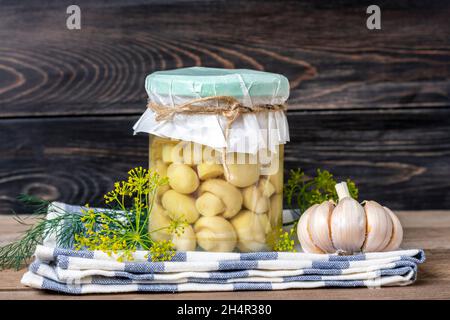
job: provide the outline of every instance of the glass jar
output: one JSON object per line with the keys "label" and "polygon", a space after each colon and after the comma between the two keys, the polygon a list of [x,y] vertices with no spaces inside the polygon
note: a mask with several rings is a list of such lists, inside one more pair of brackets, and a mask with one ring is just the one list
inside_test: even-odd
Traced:
{"label": "glass jar", "polygon": [[[215,251],[228,252],[236,250],[244,252],[266,251],[271,249],[274,240],[282,226],[283,180],[283,145],[279,146],[278,153],[260,152],[254,157],[247,154],[225,153],[212,149],[207,146],[190,142],[150,136],[150,168],[169,178],[169,185],[161,187],[156,200],[155,209],[150,218],[151,230],[161,229],[173,219],[180,219],[189,223],[182,235],[173,239],[177,250],[186,251],[194,250],[198,247],[207,251]],[[170,234],[164,229],[157,233],[156,239],[170,239]]]}
{"label": "glass jar", "polygon": [[[225,130],[223,125],[220,126],[226,145],[221,147],[213,144],[220,138],[208,122],[207,130],[203,127],[200,134],[194,134],[194,126],[188,129],[192,115],[184,115],[174,123],[171,119],[163,121],[173,129],[160,133],[153,124],[145,131],[150,133],[149,167],[163,176],[168,177],[169,184],[159,188],[149,222],[149,229],[154,240],[173,240],[177,251],[186,251],[201,250],[215,252],[254,252],[271,250],[282,226],[284,145],[280,141],[286,140],[287,125],[283,128],[283,121],[271,134],[276,136],[275,143],[269,143],[267,131],[271,125],[264,126],[260,123],[275,121],[267,115],[270,111],[261,113],[254,117],[247,117],[248,122],[255,121],[250,125],[237,124],[243,131],[234,132]],[[166,227],[174,220],[184,221],[187,225],[181,235],[171,235]],[[145,124],[154,121],[155,117],[145,120],[144,115],[135,127],[135,131],[144,131]],[[255,127],[264,127],[259,135],[264,136],[265,143],[246,141],[246,137],[252,140],[257,135]],[[198,124],[211,119],[200,115],[192,120]],[[176,129],[184,132],[181,139]],[[239,146],[236,142],[242,142],[243,146]],[[192,77],[192,71],[187,73]]]}

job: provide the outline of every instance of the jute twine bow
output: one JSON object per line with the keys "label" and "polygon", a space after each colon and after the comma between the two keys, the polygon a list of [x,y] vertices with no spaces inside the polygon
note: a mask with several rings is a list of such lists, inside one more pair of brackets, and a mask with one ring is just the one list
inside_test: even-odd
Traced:
{"label": "jute twine bow", "polygon": [[[180,105],[173,107],[161,105],[150,101],[147,106],[149,108],[156,113],[155,119],[159,121],[171,119],[176,114],[219,114],[223,116],[227,119],[227,132],[233,123],[241,114],[286,110],[286,104],[264,104],[256,105],[251,107],[242,105],[236,98],[229,96],[212,96],[192,100]],[[219,105],[204,104],[206,102],[219,102]]]}

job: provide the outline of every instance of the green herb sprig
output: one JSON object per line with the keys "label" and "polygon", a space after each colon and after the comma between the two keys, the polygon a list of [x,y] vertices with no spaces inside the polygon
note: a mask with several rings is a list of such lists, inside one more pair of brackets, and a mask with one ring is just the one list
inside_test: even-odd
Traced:
{"label": "green herb sprig", "polygon": [[[184,228],[187,224],[184,219],[171,220],[170,224],[156,230],[148,230],[150,216],[153,210],[154,202],[150,199],[155,199],[158,188],[168,183],[168,178],[159,176],[156,172],[151,172],[146,169],[139,167],[129,171],[127,180],[115,183],[115,188],[104,196],[106,204],[116,210],[112,211],[97,210],[87,207],[83,212],[82,222],[86,232],[75,235],[75,249],[101,250],[111,256],[115,253],[118,261],[133,261],[133,253],[138,249],[147,251],[153,261],[162,261],[169,260],[175,255],[174,244],[168,240],[154,241],[151,234],[166,230],[170,233],[178,235],[184,233]],[[131,203],[131,208],[127,207],[127,203]],[[117,215],[117,209],[123,213]]]}
{"label": "green herb sprig", "polygon": [[[337,182],[329,171],[325,170],[317,169],[317,175],[314,177],[309,177],[300,169],[290,171],[288,180],[284,187],[285,198],[289,207],[301,214],[312,205],[328,200],[338,201],[338,196],[334,186],[338,183]],[[358,190],[355,184],[352,180],[348,179],[346,181],[351,195],[354,199],[358,199]]]}
{"label": "green herb sprig", "polygon": [[[23,237],[17,241],[0,247],[0,269],[11,269],[9,268],[19,269],[31,258],[38,244],[42,244],[43,240],[51,234],[56,236],[58,246],[65,247],[72,247],[74,236],[82,230],[81,216],[76,213],[66,212],[51,219],[46,219],[45,216],[50,202],[28,195],[20,195],[19,200],[25,204],[34,207],[34,213],[31,217],[34,223],[25,233]],[[30,225],[27,220],[16,215],[15,220],[19,223],[25,225]],[[62,209],[53,204],[54,208],[63,211]]]}
{"label": "green herb sprig", "polygon": [[[295,211],[298,217],[314,204],[318,204],[328,200],[338,202],[338,196],[335,187],[337,182],[329,171],[325,170],[317,169],[317,175],[313,177],[309,177],[300,169],[290,171],[287,183],[284,186],[284,195],[287,203],[290,209]],[[294,240],[296,232],[298,220],[283,224],[286,226],[292,225],[289,232],[281,230],[279,234],[278,238],[273,247],[274,251],[282,251],[295,252],[295,242]],[[346,181],[351,195],[354,199],[358,199],[358,189],[352,180],[348,179]]]}
{"label": "green herb sprig", "polygon": [[[158,188],[168,183],[168,179],[161,177],[155,172],[140,167],[129,170],[127,180],[116,182],[113,190],[105,195],[106,209],[95,209],[88,205],[80,212],[71,212],[59,207],[54,203],[27,195],[20,195],[19,200],[25,204],[34,207],[34,212],[33,216],[39,221],[31,226],[18,241],[0,247],[0,269],[21,268],[33,255],[37,245],[42,244],[45,238],[54,234],[59,247],[79,249],[100,250],[105,252],[109,255],[117,255],[118,261],[133,260],[133,253],[137,250],[146,250],[153,261],[161,261],[170,260],[175,254],[174,244],[170,240],[154,241],[151,235],[157,232],[165,232],[169,235],[182,235],[186,222],[182,218],[171,221],[169,225],[160,228],[156,230],[148,230],[150,216],[154,208],[154,201]],[[51,218],[46,217],[50,205],[57,209],[58,214]],[[24,218],[16,217],[17,221],[22,224],[27,224]]]}

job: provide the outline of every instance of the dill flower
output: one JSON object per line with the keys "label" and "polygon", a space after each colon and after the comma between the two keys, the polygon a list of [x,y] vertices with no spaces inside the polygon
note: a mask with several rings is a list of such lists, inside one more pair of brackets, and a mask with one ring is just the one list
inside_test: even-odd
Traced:
{"label": "dill flower", "polygon": [[171,221],[168,227],[168,232],[177,236],[181,236],[184,232],[186,226],[187,227],[188,225],[187,220],[183,219],[176,219]]}
{"label": "dill flower", "polygon": [[166,240],[161,240],[163,241],[158,241],[153,243],[153,245],[150,249],[149,252],[151,259],[153,262],[158,261],[168,261],[172,259],[175,254],[174,246],[173,242]]}
{"label": "dill flower", "polygon": [[[114,189],[104,196],[105,202],[111,210],[95,210],[87,206],[82,211],[81,221],[83,226],[84,232],[74,237],[75,249],[101,250],[110,256],[117,255],[117,261],[132,261],[134,251],[139,250],[147,250],[153,261],[166,261],[171,259],[175,253],[174,244],[170,241],[153,241],[148,230],[148,223],[153,207],[153,202],[158,188],[168,183],[168,179],[160,177],[156,172],[138,167],[129,171],[127,179],[114,183]],[[184,228],[187,224],[185,220],[178,219],[172,221],[168,226],[164,227],[170,234],[180,235],[184,232]],[[126,206],[131,203],[131,207]]]}
{"label": "dill flower", "polygon": [[278,239],[275,244],[273,248],[274,251],[285,252],[296,252],[295,247],[295,243],[293,239],[292,239],[295,233],[295,228],[291,228],[289,232],[285,231],[281,228],[279,230],[280,234]]}

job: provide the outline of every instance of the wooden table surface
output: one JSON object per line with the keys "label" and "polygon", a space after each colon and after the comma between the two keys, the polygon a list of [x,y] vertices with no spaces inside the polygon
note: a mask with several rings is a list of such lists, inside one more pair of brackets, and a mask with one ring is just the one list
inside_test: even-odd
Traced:
{"label": "wooden table surface", "polygon": [[[421,248],[425,249],[427,259],[425,263],[419,266],[418,281],[409,287],[395,287],[376,289],[359,288],[355,289],[305,289],[301,290],[238,292],[223,292],[163,294],[142,293],[136,294],[98,295],[75,296],[58,294],[28,288],[20,284],[20,279],[25,270],[15,271],[10,270],[0,271],[0,299],[135,299],[218,299],[222,300],[231,299],[364,299],[450,299],[450,211],[405,211],[397,213],[405,230],[405,236],[403,248]],[[16,238],[24,227],[15,222],[12,217],[0,216],[0,243],[5,243]]]}

